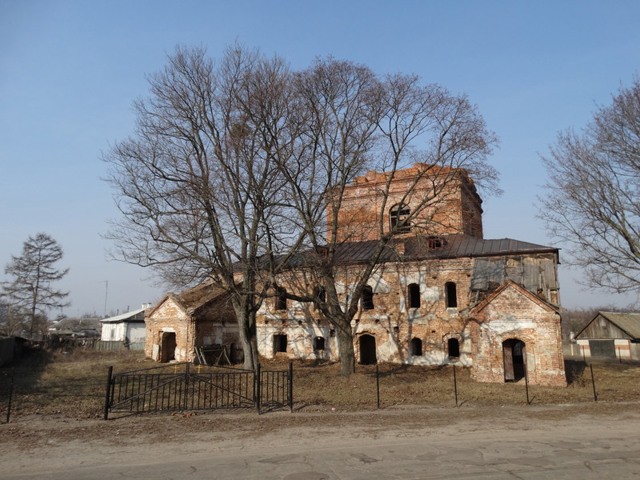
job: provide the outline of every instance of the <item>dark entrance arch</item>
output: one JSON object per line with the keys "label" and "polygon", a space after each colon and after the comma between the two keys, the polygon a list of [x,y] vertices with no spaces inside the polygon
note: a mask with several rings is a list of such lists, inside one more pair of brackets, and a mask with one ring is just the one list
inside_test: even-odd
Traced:
{"label": "dark entrance arch", "polygon": [[372,365],[377,363],[376,352],[376,345],[375,338],[371,335],[367,334],[360,336],[359,340],[360,356],[360,364],[367,365]]}
{"label": "dark entrance arch", "polygon": [[169,362],[175,359],[175,350],[177,345],[175,332],[162,332],[161,343],[161,362],[164,363]]}
{"label": "dark entrance arch", "polygon": [[516,382],[524,378],[526,365],[525,364],[525,343],[518,339],[508,339],[503,342],[504,376],[506,382]]}

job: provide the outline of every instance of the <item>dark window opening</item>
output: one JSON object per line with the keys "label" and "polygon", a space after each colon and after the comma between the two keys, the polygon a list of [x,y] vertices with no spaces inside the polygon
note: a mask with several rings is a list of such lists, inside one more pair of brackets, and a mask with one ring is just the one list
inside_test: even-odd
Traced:
{"label": "dark window opening", "polygon": [[361,305],[363,310],[370,310],[374,309],[373,290],[371,286],[367,285],[363,287],[361,301]]}
{"label": "dark window opening", "polygon": [[390,210],[390,224],[391,230],[395,229],[396,233],[409,233],[411,229],[411,225],[408,219],[410,215],[410,210],[408,206],[404,204],[400,204],[393,206]]}
{"label": "dark window opening", "polygon": [[410,342],[410,354],[413,356],[422,356],[422,340],[418,338],[413,338]]}
{"label": "dark window opening", "polygon": [[287,294],[286,289],[282,287],[278,287],[277,289],[276,306],[276,310],[287,310]]}
{"label": "dark window opening", "polygon": [[323,286],[316,286],[314,289],[313,293],[314,303],[314,308],[318,309],[318,304],[323,303],[326,301],[326,292]]}
{"label": "dark window opening", "polygon": [[408,298],[409,308],[419,308],[421,299],[420,298],[420,287],[417,283],[413,283],[408,285]]}
{"label": "dark window opening", "polygon": [[313,340],[313,350],[316,351],[320,351],[325,349],[325,339],[322,337],[316,336]]}
{"label": "dark window opening", "polygon": [[460,356],[459,341],[458,339],[454,338],[450,338],[447,343],[448,349],[448,354],[449,358],[457,358]]}
{"label": "dark window opening", "polygon": [[331,329],[330,332],[330,337],[333,338],[334,338],[336,333],[335,329]]}
{"label": "dark window opening", "polygon": [[273,346],[274,354],[277,353],[286,352],[287,350],[287,335],[283,334],[275,334],[273,337]]}
{"label": "dark window opening", "polygon": [[444,248],[445,244],[445,242],[443,238],[439,237],[429,237],[428,240],[428,248],[431,249],[440,249]]}
{"label": "dark window opening", "polygon": [[448,282],[445,284],[445,288],[446,302],[447,308],[457,308],[457,293],[456,284],[453,282]]}

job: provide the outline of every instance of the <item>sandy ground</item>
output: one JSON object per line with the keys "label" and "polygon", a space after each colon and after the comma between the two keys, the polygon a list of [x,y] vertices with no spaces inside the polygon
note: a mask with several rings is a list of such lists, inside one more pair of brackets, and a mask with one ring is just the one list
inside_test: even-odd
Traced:
{"label": "sandy ground", "polygon": [[[0,465],[3,478],[86,478],[90,471],[93,478],[181,478],[206,466],[208,474],[192,478],[280,478],[284,479],[423,478],[640,478],[640,411],[638,404],[587,403],[578,405],[542,406],[475,407],[467,404],[457,408],[401,407],[375,411],[343,412],[320,408],[315,411],[273,412],[260,415],[250,411],[218,412],[126,417],[108,420],[84,420],[46,416],[17,417],[8,424],[0,425]],[[487,447],[495,444],[502,459],[511,458],[510,462],[487,462]],[[531,474],[502,477],[513,462]],[[571,453],[563,453],[556,461],[553,452],[572,444]],[[405,475],[387,476],[384,469],[395,472],[403,464]],[[407,455],[404,463],[396,465],[398,448]],[[452,470],[446,463],[453,461],[459,466]],[[588,462],[599,462],[600,472]],[[576,474],[556,476],[552,471]],[[540,454],[550,458],[540,463]]]}

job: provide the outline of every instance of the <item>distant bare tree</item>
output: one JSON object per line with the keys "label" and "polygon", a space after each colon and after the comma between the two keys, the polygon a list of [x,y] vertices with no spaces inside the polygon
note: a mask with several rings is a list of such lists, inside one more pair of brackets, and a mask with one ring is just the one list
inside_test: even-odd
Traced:
{"label": "distant bare tree", "polygon": [[229,48],[221,62],[216,66],[201,48],[178,48],[170,57],[164,71],[150,78],[151,98],[136,102],[137,128],[134,136],[115,145],[104,158],[111,168],[109,180],[114,187],[122,217],[115,221],[108,236],[116,241],[116,257],[127,262],[155,269],[168,284],[182,288],[209,279],[229,293],[239,323],[245,368],[254,368],[258,362],[255,317],[265,295],[274,262],[270,262],[276,250],[281,251],[296,243],[295,229],[286,213],[282,196],[285,183],[275,162],[284,163],[291,150],[290,111],[290,77],[287,67],[277,58],[267,60],[258,53],[235,45]]}
{"label": "distant bare tree", "polygon": [[[305,132],[295,165],[291,162],[284,168],[299,221],[308,234],[308,241],[316,255],[306,256],[311,268],[297,268],[289,273],[289,282],[295,277],[298,290],[307,288],[306,294],[289,295],[298,301],[311,301],[336,330],[342,375],[350,375],[355,367],[352,321],[357,314],[366,284],[376,270],[380,268],[380,258],[392,239],[412,225],[412,232],[427,234],[433,229],[439,206],[444,204],[449,186],[462,174],[471,173],[478,183],[496,191],[497,172],[485,162],[496,140],[474,107],[463,97],[454,96],[438,85],[422,85],[416,76],[396,75],[381,79],[366,67],[329,58],[317,61],[312,67],[298,75],[296,84],[299,101],[306,115]],[[386,172],[386,179],[371,192],[378,207],[378,223],[364,227],[356,216],[345,222],[344,192],[354,179],[372,169]],[[411,201],[411,211],[389,229],[386,214],[390,207],[389,200],[397,171],[409,166],[417,161],[423,166],[403,193],[402,203]],[[365,259],[357,265],[340,260],[342,247],[363,235],[377,239]],[[416,195],[416,190],[424,179],[430,179],[431,188]],[[317,296],[317,288],[322,288],[323,295]],[[376,230],[363,233],[363,227]],[[339,283],[346,291],[338,290]]]}
{"label": "distant bare tree", "polygon": [[[70,304],[64,301],[68,293],[54,288],[53,284],[61,279],[68,273],[69,269],[57,269],[56,264],[63,258],[63,250],[55,240],[45,233],[39,233],[33,237],[29,237],[24,243],[22,254],[18,256],[13,256],[9,264],[5,268],[5,272],[13,279],[2,283],[2,294],[8,307],[7,319],[13,333],[20,329],[32,339],[35,333],[41,334],[46,332],[46,315],[48,310],[67,306]],[[19,329],[18,323],[23,323]]]}
{"label": "distant bare tree", "polygon": [[583,268],[586,273],[585,285],[619,293],[637,291],[640,286],[640,80],[636,80],[630,88],[621,88],[610,105],[597,110],[591,123],[579,134],[571,130],[559,134],[549,156],[544,158],[549,178],[546,188],[546,196],[541,199],[540,214],[556,240],[568,246],[569,257],[564,262]]}

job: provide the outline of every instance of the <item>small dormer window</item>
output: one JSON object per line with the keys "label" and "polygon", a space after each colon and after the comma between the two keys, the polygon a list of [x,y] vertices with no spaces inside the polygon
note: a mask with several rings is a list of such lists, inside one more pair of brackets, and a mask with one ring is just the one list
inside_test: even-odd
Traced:
{"label": "small dormer window", "polygon": [[428,240],[428,248],[432,250],[435,250],[444,248],[445,244],[445,240],[441,237],[429,237]]}
{"label": "small dormer window", "polygon": [[410,215],[410,209],[408,205],[404,204],[400,204],[393,206],[390,210],[390,227],[393,232],[394,229],[396,233],[409,233],[411,229],[411,225],[408,219]]}

